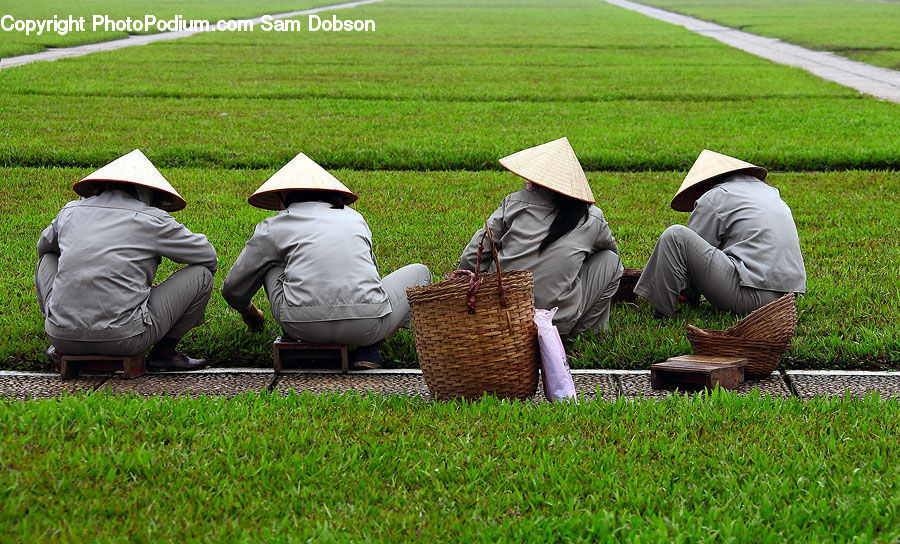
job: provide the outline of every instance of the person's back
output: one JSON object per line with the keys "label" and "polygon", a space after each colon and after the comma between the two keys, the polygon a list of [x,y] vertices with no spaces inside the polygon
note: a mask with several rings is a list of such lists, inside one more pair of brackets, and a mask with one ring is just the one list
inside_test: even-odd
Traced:
{"label": "person's back", "polygon": [[[695,230],[709,242],[736,261],[742,285],[784,292],[805,292],[805,269],[801,254],[797,229],[790,208],[781,198],[779,190],[747,174],[736,174],[724,182],[716,185],[700,197],[688,226]],[[713,209],[718,218],[717,233],[714,241],[707,238],[702,227],[698,226],[698,218],[703,217],[705,208]]]}
{"label": "person's back", "polygon": [[[573,322],[579,317],[579,302],[582,297],[582,287],[579,275],[586,259],[600,249],[618,250],[600,209],[593,205],[588,208],[587,217],[576,224],[573,229],[541,250],[540,242],[546,238],[557,211],[550,191],[541,187],[530,190],[524,189],[508,195],[500,204],[503,222],[495,229],[499,248],[498,257],[503,270],[531,270],[533,275],[535,305],[539,308],[560,307],[555,320],[562,325]],[[462,268],[474,269],[477,240],[473,239],[462,255],[460,264]],[[486,262],[493,271],[493,261],[485,257]]]}
{"label": "person's back", "polygon": [[665,319],[675,316],[679,298],[698,306],[702,294],[713,306],[739,314],[749,313],[789,292],[800,293],[805,291],[805,268],[801,254],[798,233],[788,206],[781,198],[778,190],[764,183],[768,173],[766,169],[727,155],[704,149],[695,161],[672,200],[671,206],[675,211],[690,212],[688,225],[672,225],[662,233],[634,289],[634,293],[648,300],[654,306],[654,318]]}
{"label": "person's back", "polygon": [[409,327],[411,314],[405,289],[430,283],[431,274],[423,264],[410,264],[381,279],[373,250],[371,231],[361,215],[348,206],[359,198],[332,175],[301,152],[272,176],[247,199],[252,206],[279,212],[260,223],[229,271],[222,286],[222,296],[252,330],[262,330],[265,316],[252,302],[253,295],[264,286],[273,316],[287,337],[310,343],[337,343],[357,346],[349,355],[355,368],[375,368],[381,365],[380,344],[399,327]]}
{"label": "person's back", "polygon": [[[502,269],[532,270],[535,305],[539,308],[559,307],[552,321],[562,334],[576,334],[588,330],[600,331],[608,329],[610,301],[618,286],[623,270],[616,243],[600,209],[593,205],[595,199],[574,151],[565,137],[500,158],[499,162],[513,173],[527,180],[526,189],[507,195],[486,222],[486,227],[478,230],[462,253],[459,265],[461,269],[475,270],[478,245],[488,227],[498,242],[497,255]],[[492,251],[487,247],[482,259],[482,269],[491,269]]]}
{"label": "person's back", "polygon": [[[78,181],[72,189],[84,198],[68,203],[42,234],[37,244],[38,260],[35,282],[39,304],[45,319],[45,329],[51,342],[48,353],[56,360],[60,354],[135,355],[153,345],[148,362],[152,368],[196,369],[206,365],[203,360],[189,358],[174,348],[185,334],[202,322],[217,266],[215,250],[204,235],[191,232],[167,212],[183,209],[187,203],[139,150],[135,150]],[[187,265],[153,288],[152,284],[162,257]]]}
{"label": "person's back", "polygon": [[121,191],[111,190],[96,196],[70,202],[63,208],[55,222],[60,252],[58,272],[53,283],[47,319],[48,332],[62,338],[70,336],[69,330],[94,331],[94,338],[106,331],[107,339],[124,338],[141,332],[144,327],[144,314],[151,284],[160,261],[156,253],[158,228],[164,223],[158,216],[165,213],[142,202]]}
{"label": "person's back", "polygon": [[371,232],[360,214],[348,206],[338,209],[323,201],[309,201],[290,204],[287,209],[263,222],[269,230],[268,238],[284,250],[284,276],[283,286],[285,302],[280,319],[297,322],[358,317],[381,317],[392,310],[382,287],[371,242]]}

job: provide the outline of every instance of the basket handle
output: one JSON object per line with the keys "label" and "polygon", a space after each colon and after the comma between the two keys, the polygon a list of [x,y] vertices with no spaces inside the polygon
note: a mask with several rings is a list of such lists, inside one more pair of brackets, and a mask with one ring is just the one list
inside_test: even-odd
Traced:
{"label": "basket handle", "polygon": [[[485,220],[485,228],[478,246],[475,274],[479,276],[478,284],[480,285],[481,265],[483,254],[485,248],[484,243],[485,236],[487,236],[490,242],[494,262],[497,273],[498,291],[502,307],[508,307],[508,302],[506,296],[506,288],[503,284],[502,277],[502,270],[500,266],[499,259],[494,236],[492,231]],[[472,292],[472,303],[470,306],[470,313],[474,313],[474,292]]]}
{"label": "basket handle", "polygon": [[500,266],[497,249],[492,231],[485,222],[486,233],[489,237],[494,261],[498,277],[498,292],[500,296],[502,307],[506,307],[509,305],[506,297],[506,288],[503,284],[502,279],[502,270]]}
{"label": "basket handle", "polygon": [[503,284],[502,279],[502,271],[500,267],[499,260],[494,237],[492,232],[485,221],[485,231],[482,236],[478,246],[475,272],[464,270],[457,270],[448,275],[448,278],[455,278],[465,276],[470,278],[466,301],[470,314],[475,314],[475,296],[482,282],[481,264],[484,250],[484,239],[487,235],[490,242],[498,278],[498,291],[502,307],[508,307],[508,302],[506,296],[506,288]]}
{"label": "basket handle", "polygon": [[481,284],[481,277],[473,272],[466,270],[457,270],[448,275],[448,279],[466,276],[470,278],[469,285],[469,290],[466,297],[466,303],[469,308],[469,313],[475,314],[474,304],[475,302],[475,296]]}
{"label": "basket handle", "polygon": [[689,333],[692,333],[697,335],[706,336],[710,336],[709,333],[702,329],[693,325],[689,324],[687,324],[686,328]]}

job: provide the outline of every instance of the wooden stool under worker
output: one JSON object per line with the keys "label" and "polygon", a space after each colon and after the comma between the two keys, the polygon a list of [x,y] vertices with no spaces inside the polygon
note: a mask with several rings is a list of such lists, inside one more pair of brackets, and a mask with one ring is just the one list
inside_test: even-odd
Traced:
{"label": "wooden stool under worker", "polygon": [[60,377],[64,380],[75,378],[81,372],[112,372],[121,371],[123,379],[132,379],[145,375],[147,371],[145,355],[141,354],[132,356],[75,355],[62,355],[60,359]]}
{"label": "wooden stool under worker", "polygon": [[349,370],[349,362],[347,346],[342,344],[315,344],[305,343],[292,339],[278,336],[273,344],[274,362],[274,369],[276,373],[280,373],[286,368],[291,368],[284,363],[327,359],[340,361],[342,373],[346,374]]}
{"label": "wooden stool under worker", "polygon": [[671,358],[664,362],[653,364],[651,368],[651,385],[653,389],[665,389],[677,387],[698,388],[704,387],[711,389],[717,385],[723,389],[734,390],[744,381],[744,369],[747,363],[746,359],[742,358],[693,355],[686,355]]}

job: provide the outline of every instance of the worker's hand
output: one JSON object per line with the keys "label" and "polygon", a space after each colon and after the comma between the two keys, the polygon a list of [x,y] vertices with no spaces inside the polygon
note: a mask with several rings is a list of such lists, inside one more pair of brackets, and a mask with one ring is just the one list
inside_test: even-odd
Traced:
{"label": "worker's hand", "polygon": [[265,318],[261,310],[255,307],[252,303],[245,311],[241,312],[242,319],[249,329],[253,332],[261,332],[264,326]]}

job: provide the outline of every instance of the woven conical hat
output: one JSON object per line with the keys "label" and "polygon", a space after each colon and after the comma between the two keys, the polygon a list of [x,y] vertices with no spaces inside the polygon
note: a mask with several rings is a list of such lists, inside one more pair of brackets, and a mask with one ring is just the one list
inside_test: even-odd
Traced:
{"label": "woven conical hat", "polygon": [[546,188],[586,202],[596,202],[583,170],[567,138],[564,137],[547,143],[523,150],[500,159],[499,163],[515,174],[531,182]]}
{"label": "woven conical hat", "polygon": [[346,204],[351,204],[359,198],[331,174],[303,153],[298,153],[293,159],[273,175],[248,198],[248,202],[255,207],[272,210],[280,210],[284,208],[278,193],[282,191],[301,190],[312,190],[335,191],[342,195]]}
{"label": "woven conical hat", "polygon": [[693,210],[695,201],[712,186],[719,177],[727,174],[738,173],[746,173],[764,181],[767,175],[766,169],[732,157],[712,151],[704,149],[692,166],[678,191],[671,202],[671,207],[677,211],[689,212]]}
{"label": "woven conical hat", "polygon": [[81,196],[88,197],[97,194],[96,182],[114,182],[129,183],[149,187],[165,194],[170,197],[167,202],[158,206],[167,211],[177,211],[182,209],[186,206],[186,202],[143,153],[138,148],[92,173],[76,183],[73,187],[74,191]]}

